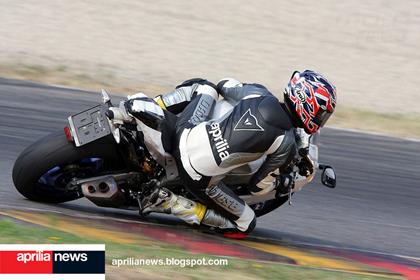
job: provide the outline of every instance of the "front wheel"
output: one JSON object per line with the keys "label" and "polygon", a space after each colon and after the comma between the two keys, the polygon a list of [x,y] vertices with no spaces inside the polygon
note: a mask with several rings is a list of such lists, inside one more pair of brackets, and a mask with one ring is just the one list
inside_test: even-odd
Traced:
{"label": "front wheel", "polygon": [[15,187],[22,195],[31,200],[50,203],[59,203],[74,200],[83,196],[77,189],[69,189],[70,182],[75,178],[81,179],[100,175],[113,170],[123,169],[124,166],[117,150],[117,146],[111,136],[106,137],[90,143],[81,147],[76,147],[68,141],[63,132],[48,135],[26,148],[19,156],[14,164],[12,177]]}

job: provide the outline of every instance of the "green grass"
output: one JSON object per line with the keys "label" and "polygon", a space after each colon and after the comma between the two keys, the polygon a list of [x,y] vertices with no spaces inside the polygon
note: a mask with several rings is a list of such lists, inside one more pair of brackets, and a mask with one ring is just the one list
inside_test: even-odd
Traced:
{"label": "green grass", "polygon": [[187,253],[177,246],[168,245],[164,243],[160,246],[129,245],[106,242],[105,240],[91,240],[78,236],[77,233],[71,234],[52,229],[42,227],[19,222],[6,218],[8,219],[0,219],[0,243],[40,243],[57,244],[66,243],[81,244],[106,243],[107,279],[212,279],[216,278],[225,279],[384,279],[379,277],[368,276],[309,268],[266,262],[250,261],[233,258],[229,258],[229,266],[216,266],[208,267],[204,266],[188,267],[183,268],[179,267],[148,266],[136,267],[125,266],[117,267],[111,265],[112,259],[137,258],[149,259],[156,258],[217,258],[214,256]]}

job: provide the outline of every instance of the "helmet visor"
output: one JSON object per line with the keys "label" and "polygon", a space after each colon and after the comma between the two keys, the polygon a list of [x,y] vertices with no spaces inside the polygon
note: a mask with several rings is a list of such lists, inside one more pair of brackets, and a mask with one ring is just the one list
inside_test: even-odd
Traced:
{"label": "helmet visor", "polygon": [[319,110],[319,111],[313,121],[315,121],[313,122],[319,126],[319,127],[323,127],[331,116],[332,114],[332,112],[330,112],[323,110]]}

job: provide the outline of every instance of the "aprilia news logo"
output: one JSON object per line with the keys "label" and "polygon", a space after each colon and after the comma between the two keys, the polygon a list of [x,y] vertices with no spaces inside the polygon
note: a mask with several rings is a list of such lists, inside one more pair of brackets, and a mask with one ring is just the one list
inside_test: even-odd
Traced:
{"label": "aprilia news logo", "polygon": [[[9,244],[7,245],[0,245],[0,279],[10,279],[11,275],[14,275],[13,279],[31,279],[31,276],[43,274],[49,275],[53,274],[58,277],[48,277],[48,279],[63,279],[63,275],[74,274],[85,274],[89,276],[89,279],[105,279],[105,245],[84,245],[86,244],[69,245],[65,244],[61,245],[15,245]],[[23,277],[15,277],[21,275]]]}

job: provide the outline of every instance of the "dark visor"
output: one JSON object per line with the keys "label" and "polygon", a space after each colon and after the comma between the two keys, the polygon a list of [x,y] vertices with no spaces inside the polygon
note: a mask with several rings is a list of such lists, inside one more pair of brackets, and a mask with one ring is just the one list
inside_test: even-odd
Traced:
{"label": "dark visor", "polygon": [[331,113],[323,110],[319,110],[316,116],[313,121],[315,121],[313,122],[319,126],[319,127],[323,127],[331,116],[333,114]]}

